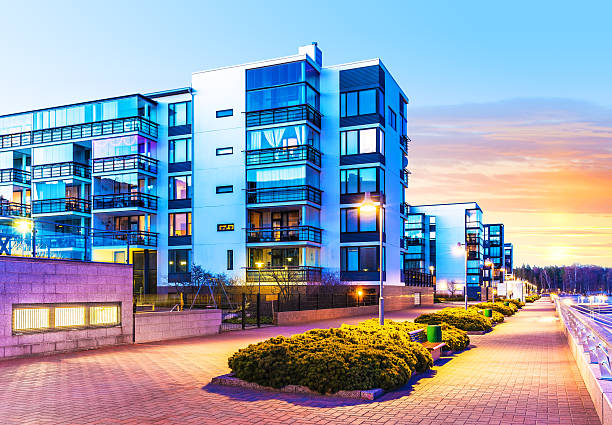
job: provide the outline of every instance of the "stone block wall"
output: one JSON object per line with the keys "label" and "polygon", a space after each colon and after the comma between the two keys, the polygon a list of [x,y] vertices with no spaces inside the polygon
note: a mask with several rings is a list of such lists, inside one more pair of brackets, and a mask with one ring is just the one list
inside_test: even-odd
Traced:
{"label": "stone block wall", "polygon": [[135,317],[136,343],[150,342],[191,337],[217,334],[220,332],[221,318],[221,310],[215,309],[207,309],[205,310],[196,310],[186,311],[137,313]]}
{"label": "stone block wall", "polygon": [[[131,343],[133,339],[132,302],[133,274],[129,265],[1,256],[0,261],[0,359],[87,349],[108,345]],[[13,304],[68,303],[85,303],[87,302],[115,302],[121,304],[121,325],[113,327],[55,331],[16,335],[12,331],[12,316]]]}

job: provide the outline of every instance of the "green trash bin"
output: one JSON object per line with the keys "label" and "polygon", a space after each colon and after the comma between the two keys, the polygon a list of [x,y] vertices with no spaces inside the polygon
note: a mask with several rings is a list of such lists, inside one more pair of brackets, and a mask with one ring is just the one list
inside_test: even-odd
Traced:
{"label": "green trash bin", "polygon": [[505,301],[504,304],[504,306],[509,306],[510,302],[509,301]]}
{"label": "green trash bin", "polygon": [[442,342],[442,332],[441,325],[428,325],[427,330],[427,341],[430,342]]}
{"label": "green trash bin", "polygon": [[484,312],[484,316],[486,317],[490,317],[488,318],[492,317],[492,311],[494,310],[490,309],[485,309]]}

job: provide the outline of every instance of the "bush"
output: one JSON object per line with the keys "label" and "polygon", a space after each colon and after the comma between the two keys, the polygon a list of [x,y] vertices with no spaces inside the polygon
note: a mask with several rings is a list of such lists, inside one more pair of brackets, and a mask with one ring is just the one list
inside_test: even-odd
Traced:
{"label": "bush", "polygon": [[464,331],[488,331],[492,329],[492,323],[490,319],[483,316],[473,309],[466,310],[461,308],[448,307],[436,312],[421,315],[415,319],[415,323],[430,324],[438,324],[445,323]]}
{"label": "bush", "polygon": [[[470,339],[466,332],[446,323],[441,323],[442,329],[442,340],[451,351],[461,351],[468,347],[470,343]],[[401,332],[407,332],[422,329],[426,332],[427,324],[423,324],[406,321],[398,322],[390,320],[385,320],[385,328],[394,328]],[[359,327],[379,326],[377,319],[371,319],[366,321],[359,323]],[[343,325],[344,328],[347,325]]]}
{"label": "bush", "polygon": [[532,303],[536,301],[541,298],[540,296],[536,294],[537,295],[533,295],[525,298],[527,303]]}
{"label": "bush", "polygon": [[340,390],[360,390],[376,388],[391,389],[406,384],[414,371],[425,371],[433,365],[433,360],[429,352],[419,343],[411,342],[409,336],[404,329],[408,329],[411,325],[382,327],[366,323],[356,326],[342,326],[341,328],[313,330],[287,338],[280,336],[247,347],[238,351],[228,359],[229,366],[238,378],[263,385],[278,388],[291,384],[304,386],[321,393],[336,392]]}
{"label": "bush", "polygon": [[476,308],[483,309],[491,309],[500,313],[506,316],[510,316],[514,314],[518,309],[512,304],[505,306],[503,302],[499,302],[493,303],[489,302],[480,303],[475,305]]}
{"label": "bush", "polygon": [[518,299],[509,299],[508,301],[513,304],[519,309],[520,309],[525,306],[525,303],[521,301]]}
{"label": "bush", "polygon": [[[500,323],[504,322],[504,315],[494,310],[492,312],[492,317],[489,319],[494,323]],[[474,307],[470,307],[471,309],[475,309],[478,313],[484,316],[484,310],[482,309],[478,309]]]}

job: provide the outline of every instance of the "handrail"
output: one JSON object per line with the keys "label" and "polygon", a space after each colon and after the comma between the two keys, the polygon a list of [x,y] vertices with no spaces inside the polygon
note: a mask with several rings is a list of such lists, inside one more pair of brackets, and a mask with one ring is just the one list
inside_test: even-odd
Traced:
{"label": "handrail", "polygon": [[40,179],[60,177],[71,176],[75,176],[89,179],[91,176],[91,168],[89,165],[73,161],[68,161],[57,163],[36,165],[32,167],[33,179]]}
{"label": "handrail", "polygon": [[135,169],[146,171],[154,174],[157,173],[158,160],[141,154],[129,154],[127,155],[122,155],[107,157],[93,159],[93,173],[128,170]]}

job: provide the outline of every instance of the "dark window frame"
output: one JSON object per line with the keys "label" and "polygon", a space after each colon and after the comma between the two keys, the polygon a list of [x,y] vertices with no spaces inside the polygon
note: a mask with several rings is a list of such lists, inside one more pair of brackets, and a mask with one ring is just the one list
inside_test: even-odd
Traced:
{"label": "dark window frame", "polygon": [[[170,164],[186,162],[192,162],[192,144],[193,142],[192,137],[179,137],[181,138],[176,138],[168,140],[168,163]],[[176,149],[175,144],[179,141],[187,141],[185,148],[186,150],[185,155],[186,161],[176,161]]]}
{"label": "dark window frame", "polygon": [[[189,210],[189,212],[176,212],[168,213],[168,233],[169,237],[179,237],[192,236],[192,214]],[[180,215],[185,215],[186,223],[186,234],[176,234],[176,217]]]}
{"label": "dark window frame", "polygon": [[[233,153],[233,147],[223,147],[219,148],[216,148],[216,156],[232,155]],[[228,152],[224,152],[228,150],[230,151]]]}
{"label": "dark window frame", "polygon": [[233,185],[225,185],[221,186],[216,186],[216,194],[220,194],[233,193]]}
{"label": "dark window frame", "polygon": [[[385,154],[385,133],[383,129],[377,126],[375,127],[371,127],[340,131],[340,156],[346,156],[361,155],[365,153],[361,151],[361,130],[367,130],[376,129],[376,152],[365,152],[368,153],[378,153],[384,156]],[[346,142],[347,144],[347,133],[351,132],[357,132],[357,145],[358,153],[352,154],[343,153],[343,148],[345,153],[347,149]],[[342,140],[344,135],[344,141]]]}
{"label": "dark window frame", "polygon": [[[340,261],[341,265],[340,270],[342,272],[380,272],[381,268],[380,259],[380,245],[366,245],[364,246],[344,246],[340,248]],[[376,248],[376,262],[379,263],[377,270],[363,270],[362,263],[362,257],[361,250],[364,248]],[[357,249],[357,256],[358,254],[357,263],[357,270],[348,270],[348,249]],[[385,270],[385,264],[386,260],[385,253],[385,249],[386,248],[382,247],[383,258],[382,259],[382,267],[383,273]]]}
{"label": "dark window frame", "polygon": [[[341,208],[340,213],[340,229],[341,233],[354,233],[375,232],[379,232],[380,215],[380,208],[376,208],[376,220],[375,218],[376,230],[362,230],[361,225],[361,211],[359,207],[349,207],[347,208]],[[346,221],[348,216],[347,212],[350,210],[357,210],[357,231],[353,232],[351,231],[347,231],[347,223]],[[385,224],[384,221],[384,207],[383,209],[383,233],[384,231]]]}
{"label": "dark window frame", "polygon": [[[168,273],[189,273],[191,270],[191,263],[192,249],[168,249]],[[181,266],[178,262],[176,254],[178,253],[187,253],[186,258],[186,266]],[[179,267],[184,267],[184,270],[180,269],[179,271]],[[172,262],[172,264],[169,263]]]}
{"label": "dark window frame", "polygon": [[[384,95],[383,91],[379,88],[370,88],[366,89],[354,90],[343,92],[341,92],[339,97],[340,103],[340,118],[346,118],[364,115],[369,115],[377,113],[382,116],[385,117],[384,105],[383,98],[384,100]],[[375,107],[375,111],[364,114],[359,110],[360,101],[359,97],[361,92],[369,91],[374,90],[376,93]],[[347,95],[357,93],[356,101],[357,113],[354,115],[347,115]]]}
{"label": "dark window frame", "polygon": [[234,255],[233,250],[227,250],[227,270],[233,270],[234,268]]}
{"label": "dark window frame", "polygon": [[[376,169],[376,191],[369,191],[372,193],[385,193],[384,186],[384,170],[380,167],[360,167],[358,168],[349,168],[340,170],[340,194],[343,195],[356,194],[367,193],[361,189],[361,179],[359,175],[361,170],[370,169]],[[349,171],[353,171],[358,170],[358,177],[357,181],[359,186],[357,192],[348,192],[343,186],[347,186],[347,180],[345,176],[344,180],[344,184],[342,175],[347,173]]]}
{"label": "dark window frame", "polygon": [[216,111],[216,118],[222,118],[229,117],[233,116],[233,108],[229,109],[219,110]]}
{"label": "dark window frame", "polygon": [[388,119],[388,123],[393,129],[393,130],[397,131],[397,115],[393,110],[391,107],[388,107],[389,112]]}
{"label": "dark window frame", "polygon": [[[189,101],[185,101],[170,103],[168,105],[168,127],[173,127],[185,125],[191,125],[193,121],[192,112],[192,100],[187,100]],[[186,112],[185,123],[180,124],[176,124],[176,105],[186,104]]]}
{"label": "dark window frame", "polygon": [[[168,200],[185,200],[192,199],[193,191],[192,193],[193,188],[192,183],[192,176],[189,174],[185,175],[176,175],[168,177],[168,187],[169,191],[168,196]],[[187,180],[187,198],[179,198],[175,196],[176,192],[176,186],[175,184],[176,178],[181,178],[186,176]]]}

